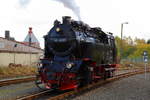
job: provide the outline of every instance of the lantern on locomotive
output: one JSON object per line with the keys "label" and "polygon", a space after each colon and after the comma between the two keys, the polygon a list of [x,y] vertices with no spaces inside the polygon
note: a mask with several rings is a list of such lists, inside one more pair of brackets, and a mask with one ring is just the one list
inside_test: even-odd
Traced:
{"label": "lantern on locomotive", "polygon": [[44,84],[45,88],[54,89],[64,90],[73,89],[91,83],[92,81],[96,81],[102,78],[110,77],[112,72],[114,72],[115,63],[116,59],[116,50],[114,41],[114,37],[110,34],[108,35],[105,33],[99,28],[91,28],[86,24],[80,21],[75,21],[71,20],[71,17],[67,16],[65,16],[62,23],[56,20],[53,27],[48,33],[48,34],[44,36],[45,41],[44,58],[40,59],[39,68],[39,75],[37,75],[37,79],[41,79],[36,81],[37,87],[42,87],[39,85]]}

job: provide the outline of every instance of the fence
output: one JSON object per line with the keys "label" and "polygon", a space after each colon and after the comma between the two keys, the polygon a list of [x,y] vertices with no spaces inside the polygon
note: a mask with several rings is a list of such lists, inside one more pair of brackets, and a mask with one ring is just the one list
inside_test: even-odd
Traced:
{"label": "fence", "polygon": [[143,63],[143,58],[141,57],[137,58],[130,58],[122,59],[121,62],[128,62],[139,63]]}

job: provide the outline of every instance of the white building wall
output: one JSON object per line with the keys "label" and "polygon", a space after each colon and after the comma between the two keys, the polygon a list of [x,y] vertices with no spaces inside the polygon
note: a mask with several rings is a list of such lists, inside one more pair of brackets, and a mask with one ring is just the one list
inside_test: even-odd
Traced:
{"label": "white building wall", "polygon": [[41,54],[34,54],[20,53],[14,53],[16,54],[12,53],[0,53],[0,67],[7,66],[11,63],[14,63],[15,61],[15,64],[18,64],[32,66],[36,66],[37,63],[39,59],[40,55]]}
{"label": "white building wall", "polygon": [[[17,52],[24,52],[29,53],[27,52],[34,53],[38,53],[36,52],[41,53],[44,51],[42,49],[30,46],[24,44],[20,42],[8,40],[4,38],[0,37],[0,51],[4,51]],[[16,48],[15,46],[16,44]]]}
{"label": "white building wall", "polygon": [[0,37],[0,67],[3,66],[7,66],[11,63],[19,64],[24,65],[26,65],[35,66],[38,61],[38,60],[40,56],[41,55],[43,54],[43,50],[39,48],[26,45],[20,42],[9,40],[8,40],[4,38]]}

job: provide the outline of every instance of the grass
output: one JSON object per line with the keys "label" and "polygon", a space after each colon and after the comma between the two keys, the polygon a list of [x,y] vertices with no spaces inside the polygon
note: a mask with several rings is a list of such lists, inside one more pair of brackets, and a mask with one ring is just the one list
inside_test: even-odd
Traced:
{"label": "grass", "polygon": [[[140,63],[142,62],[137,63],[131,62],[125,61],[127,62],[122,62],[124,63],[120,64],[119,69],[126,69],[139,68],[144,68],[145,67],[145,63]],[[150,65],[150,63],[148,63],[147,65],[147,69]]]}
{"label": "grass", "polygon": [[0,78],[14,77],[23,76],[36,74],[37,70],[37,68],[35,67],[25,66],[21,66],[23,67],[0,67]]}
{"label": "grass", "polygon": [[[36,67],[26,66],[12,67],[8,67],[0,66],[0,79],[4,78],[15,77],[25,76],[29,75],[33,75],[37,73],[37,68]],[[138,68],[144,68],[145,64],[144,66],[144,63],[140,63],[126,62],[121,63],[123,64],[119,64],[118,69],[119,69],[123,70],[121,69],[127,70],[125,69],[129,70],[127,69]],[[149,68],[150,64],[147,65]]]}

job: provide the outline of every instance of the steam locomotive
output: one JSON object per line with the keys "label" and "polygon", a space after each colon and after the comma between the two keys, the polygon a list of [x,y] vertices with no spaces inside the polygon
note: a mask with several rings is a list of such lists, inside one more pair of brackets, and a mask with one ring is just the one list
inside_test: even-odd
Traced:
{"label": "steam locomotive", "polygon": [[113,77],[113,74],[115,70],[116,64],[116,52],[115,40],[112,34],[113,33],[107,33],[103,32],[101,28],[97,27],[93,28],[86,24],[81,21],[76,21],[72,20],[70,16],[64,16],[62,22],[62,24],[60,21],[56,20],[54,21],[54,25],[50,30],[47,35],[44,36],[45,41],[44,58],[40,59],[39,68],[38,66],[39,72],[38,76],[37,74],[37,79],[41,79],[36,82],[36,83],[39,88],[40,84],[44,84],[44,87],[51,89],[65,90],[78,88],[97,81],[111,77]]}

